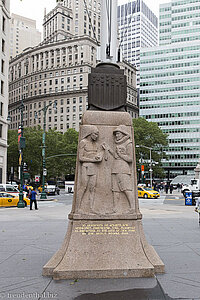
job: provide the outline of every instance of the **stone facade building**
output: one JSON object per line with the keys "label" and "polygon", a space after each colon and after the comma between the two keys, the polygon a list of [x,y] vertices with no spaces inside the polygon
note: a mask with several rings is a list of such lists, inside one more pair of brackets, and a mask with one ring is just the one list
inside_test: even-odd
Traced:
{"label": "stone facade building", "polygon": [[6,183],[6,177],[7,155],[7,132],[8,124],[7,120],[8,114],[8,77],[9,55],[9,27],[10,17],[9,13],[10,7],[10,0],[0,0],[0,19],[1,37],[0,62],[0,66],[1,70],[0,75],[0,183]]}
{"label": "stone facade building", "polygon": [[[46,104],[56,101],[57,105],[56,111],[51,106],[47,112],[47,129],[54,128],[64,133],[68,128],[73,128],[79,131],[79,125],[83,112],[87,109],[88,77],[92,67],[95,67],[97,62],[97,42],[94,36],[94,31],[91,30],[86,9],[78,7],[82,5],[80,1],[64,1],[59,3],[49,14],[45,14],[44,23],[44,40],[39,46],[27,49],[21,54],[14,58],[10,62],[9,110],[12,118],[10,129],[17,129],[20,123],[20,116],[17,108],[23,98],[25,107],[24,116],[24,126],[26,127],[39,125],[43,128],[43,113],[39,112],[37,120],[34,115]],[[138,116],[137,98],[135,68],[129,63],[122,62],[120,67],[125,69],[128,83],[128,110],[134,118]],[[88,11],[92,18],[98,20],[97,7],[94,3],[99,1],[88,1],[88,10],[91,2],[91,9]],[[83,21],[81,26],[81,16],[83,13]],[[95,31],[99,32],[98,25]],[[80,23],[76,23],[76,16],[78,21]]]}

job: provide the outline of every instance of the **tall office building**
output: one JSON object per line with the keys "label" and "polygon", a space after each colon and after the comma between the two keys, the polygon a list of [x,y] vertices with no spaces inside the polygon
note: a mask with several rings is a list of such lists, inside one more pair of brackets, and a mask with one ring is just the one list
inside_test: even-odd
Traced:
{"label": "tall office building", "polygon": [[0,66],[1,70],[0,75],[0,183],[6,183],[6,178],[7,156],[7,132],[8,124],[7,120],[8,114],[8,78],[9,56],[9,27],[10,17],[9,13],[10,9],[10,0],[0,0],[0,27],[1,37],[0,62]]}
{"label": "tall office building", "polygon": [[41,41],[41,34],[37,28],[36,30],[36,22],[37,21],[13,14],[11,15],[10,36],[10,57],[15,57],[15,56],[20,54],[25,48],[37,46]]}
{"label": "tall office building", "polygon": [[88,36],[92,38],[96,41],[100,41],[100,4],[101,0],[87,0],[83,1],[75,0],[74,1],[68,0],[58,0],[58,5],[52,10],[48,13],[45,11],[43,27],[44,29],[44,43],[51,43],[56,41],[69,39],[73,37]]}
{"label": "tall office building", "polygon": [[154,46],[158,44],[158,20],[154,13],[150,10],[143,0],[129,1],[127,0],[127,3],[120,6],[118,6],[118,16],[119,38],[120,36],[119,42],[123,57],[125,59],[137,67],[137,87],[139,87],[140,79],[139,69],[140,67],[140,54],[141,48]]}
{"label": "tall office building", "polygon": [[20,54],[24,49],[29,47],[33,47],[37,45],[41,42],[41,34],[36,28],[36,21],[25,17],[14,14],[11,15],[10,36],[10,57],[15,57],[15,56]]}
{"label": "tall office building", "polygon": [[140,61],[141,65],[140,106],[140,112],[143,117],[152,122],[157,122],[161,129],[168,135],[169,145],[167,152],[170,161],[164,162],[164,167],[172,177],[178,174],[182,174],[191,173],[196,165],[199,157],[200,149],[200,50],[200,0],[184,0],[180,1],[172,0],[172,2],[160,5],[160,46],[149,49],[143,49]]}
{"label": "tall office building", "polygon": [[[79,131],[79,125],[83,113],[87,108],[88,82],[88,75],[91,71],[91,67],[96,67],[97,59],[97,42],[94,33],[99,30],[100,26],[97,22],[99,21],[98,5],[99,1],[93,1],[87,0],[87,10],[84,5],[84,1],[59,1],[54,9],[47,14],[45,12],[44,23],[44,40],[39,46],[27,49],[22,53],[10,61],[9,107],[10,114],[12,118],[10,129],[17,129],[20,123],[20,117],[18,107],[22,99],[25,105],[24,118],[24,126],[43,126],[44,116],[41,110],[45,104],[49,104],[56,101],[57,105],[56,111],[51,107],[48,109],[46,121],[47,121],[47,129],[54,129],[64,132],[69,128],[73,128]],[[120,67],[124,69],[127,77],[127,109],[133,118],[138,116],[136,81],[136,70],[132,65],[126,62],[121,62]],[[95,21],[97,26],[92,32],[88,15]],[[39,112],[37,120],[35,117],[35,112]]]}

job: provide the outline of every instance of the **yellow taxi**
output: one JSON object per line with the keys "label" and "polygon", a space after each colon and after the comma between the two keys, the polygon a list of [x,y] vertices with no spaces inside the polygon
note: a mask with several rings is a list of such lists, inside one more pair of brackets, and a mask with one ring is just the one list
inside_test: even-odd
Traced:
{"label": "yellow taxi", "polygon": [[[6,207],[17,206],[17,205],[19,201],[19,196],[17,196],[4,192],[0,192],[0,207]],[[25,206],[30,205],[30,200],[28,198],[24,197]]]}
{"label": "yellow taxi", "polygon": [[147,199],[148,198],[159,198],[160,196],[159,192],[156,191],[151,188],[148,187],[138,186],[138,197]]}

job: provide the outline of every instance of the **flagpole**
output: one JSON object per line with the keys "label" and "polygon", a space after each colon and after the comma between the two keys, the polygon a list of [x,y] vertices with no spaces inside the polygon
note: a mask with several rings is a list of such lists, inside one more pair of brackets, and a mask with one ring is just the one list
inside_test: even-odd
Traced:
{"label": "flagpole", "polygon": [[116,0],[101,0],[101,39],[100,54],[100,58],[101,62],[116,63],[117,61],[118,46],[117,33],[117,7],[118,1]]}

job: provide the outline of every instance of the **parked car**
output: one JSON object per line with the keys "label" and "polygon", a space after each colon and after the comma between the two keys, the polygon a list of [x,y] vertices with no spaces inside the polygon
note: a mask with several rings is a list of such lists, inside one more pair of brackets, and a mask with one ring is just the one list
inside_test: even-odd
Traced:
{"label": "parked car", "polygon": [[45,190],[48,196],[49,195],[54,195],[58,194],[59,196],[60,193],[60,189],[55,185],[47,185],[45,189]]}
{"label": "parked car", "polygon": [[[45,185],[45,191],[47,194],[48,195],[54,195],[58,194],[58,195],[60,194],[60,190],[57,185],[51,185],[47,184],[49,185]],[[38,191],[41,193],[42,191],[42,185],[38,187]]]}
{"label": "parked car", "polygon": [[153,188],[139,186],[138,189],[138,197],[145,198],[145,199],[150,198],[159,198],[160,196],[159,192],[156,191],[152,189]]}
{"label": "parked car", "polygon": [[[6,207],[17,206],[17,205],[19,201],[19,196],[16,196],[12,194],[4,192],[0,192],[0,207]],[[30,205],[30,201],[26,196],[23,201],[24,201],[25,205],[25,206]]]}

